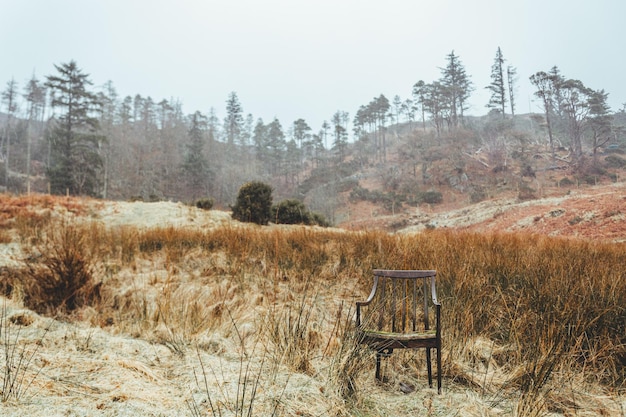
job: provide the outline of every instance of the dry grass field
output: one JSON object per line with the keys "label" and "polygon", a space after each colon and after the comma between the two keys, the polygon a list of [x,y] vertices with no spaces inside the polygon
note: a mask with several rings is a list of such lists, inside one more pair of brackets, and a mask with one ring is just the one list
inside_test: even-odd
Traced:
{"label": "dry grass field", "polygon": [[[483,232],[452,227],[393,234],[381,231],[353,231],[294,226],[253,226],[231,221],[228,213],[201,210],[174,203],[128,203],[43,196],[20,197],[0,196],[0,416],[311,416],[626,416],[626,244],[613,241],[574,238],[517,230],[513,233]],[[424,352],[397,352],[384,362],[385,383],[375,381],[373,354],[357,343],[354,326],[354,302],[368,296],[373,268],[436,269],[439,300],[443,306],[443,395],[427,387]]]}

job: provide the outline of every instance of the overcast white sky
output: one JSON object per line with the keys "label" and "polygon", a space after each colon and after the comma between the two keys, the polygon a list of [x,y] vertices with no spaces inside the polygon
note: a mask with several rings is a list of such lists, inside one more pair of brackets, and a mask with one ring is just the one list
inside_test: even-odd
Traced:
{"label": "overcast white sky", "polygon": [[557,65],[565,77],[579,79],[590,88],[607,90],[613,111],[621,108],[626,99],[625,0],[314,0],[0,0],[0,88],[13,77],[22,88],[33,73],[40,79],[55,72],[53,65],[75,60],[97,87],[111,79],[120,96],[139,94],[152,97],[156,102],[172,98],[181,100],[185,114],[199,110],[206,114],[212,106],[222,118],[228,93],[235,90],[245,111],[268,123],[277,116],[286,130],[298,118],[304,118],[315,131],[338,110],[348,111],[352,119],[359,106],[367,104],[374,96],[410,98],[413,84],[421,79],[428,82],[438,79],[447,54],[455,50],[475,86],[469,114],[485,114],[491,68],[497,47],[501,47],[508,64],[518,68],[518,113],[540,110],[532,101],[532,89],[527,79],[532,73]]}

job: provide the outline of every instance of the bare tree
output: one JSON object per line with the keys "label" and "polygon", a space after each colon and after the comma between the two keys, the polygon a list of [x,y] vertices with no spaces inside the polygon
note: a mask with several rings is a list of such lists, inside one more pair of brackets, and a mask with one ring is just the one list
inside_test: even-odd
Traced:
{"label": "bare tree", "polygon": [[10,156],[11,150],[11,136],[15,134],[12,128],[12,121],[17,111],[18,83],[12,78],[6,85],[6,89],[2,91],[1,98],[6,107],[7,113],[7,120],[5,126],[3,138],[3,148],[1,156],[5,164],[5,174],[4,181],[7,188],[9,187],[10,164],[11,160]]}
{"label": "bare tree", "polygon": [[513,117],[515,114],[515,89],[517,82],[517,69],[509,65],[507,68],[508,95],[511,113]]}
{"label": "bare tree", "polygon": [[38,120],[41,118],[44,111],[46,97],[46,93],[45,89],[35,77],[34,75],[29,81],[26,87],[23,95],[27,103],[27,110],[26,137],[27,144],[26,161],[27,195],[31,193],[31,176],[32,142],[32,130],[31,126],[33,122]]}

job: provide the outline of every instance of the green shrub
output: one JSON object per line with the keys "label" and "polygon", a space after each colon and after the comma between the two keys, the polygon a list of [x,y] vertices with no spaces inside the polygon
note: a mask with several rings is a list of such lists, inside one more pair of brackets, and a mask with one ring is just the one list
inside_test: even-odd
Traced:
{"label": "green shrub", "polygon": [[443,199],[443,197],[442,193],[437,191],[431,190],[420,193],[419,198],[420,202],[430,204],[438,204],[442,203]]}
{"label": "green shrub", "polygon": [[277,224],[294,224],[317,225],[324,227],[328,227],[330,224],[321,214],[308,211],[304,204],[300,201],[296,199],[286,199],[273,206],[271,210],[272,216],[272,220]]}
{"label": "green shrub", "polygon": [[313,225],[314,224],[323,227],[329,227],[332,225],[331,224],[322,214],[314,212],[310,212],[311,220]]}
{"label": "green shrub", "polygon": [[195,207],[205,210],[211,210],[213,206],[214,202],[213,199],[207,198],[202,198],[195,201]]}
{"label": "green shrub", "polygon": [[305,206],[301,201],[294,199],[286,199],[271,207],[273,221],[278,224],[311,224],[311,218]]}
{"label": "green shrub", "polygon": [[407,196],[398,194],[393,191],[389,193],[383,193],[378,201],[382,202],[384,208],[388,211],[393,211],[401,207],[403,202]]}
{"label": "green shrub", "polygon": [[370,198],[371,193],[369,190],[359,185],[357,185],[351,190],[349,199],[354,202],[363,200],[366,201],[371,201],[371,196]]}
{"label": "green shrub", "polygon": [[478,203],[485,200],[488,196],[486,191],[484,187],[480,186],[475,186],[470,192],[470,200],[471,204]]}
{"label": "green shrub", "polygon": [[239,191],[235,205],[231,207],[233,219],[245,222],[250,222],[262,225],[266,224],[270,221],[272,202],[272,187],[262,182],[255,181],[244,184]]}
{"label": "green shrub", "polygon": [[525,201],[532,200],[537,198],[536,194],[536,190],[531,187],[527,184],[522,182],[519,186],[518,199],[520,201]]}
{"label": "green shrub", "polygon": [[580,183],[584,183],[588,185],[597,185],[599,177],[595,175],[586,174],[578,178],[578,179]]}
{"label": "green shrub", "polygon": [[608,155],[605,159],[606,165],[610,168],[623,168],[626,164],[626,160],[616,155]]}
{"label": "green shrub", "polygon": [[527,164],[523,166],[521,172],[521,176],[524,177],[536,178],[536,174],[534,170],[530,165]]}

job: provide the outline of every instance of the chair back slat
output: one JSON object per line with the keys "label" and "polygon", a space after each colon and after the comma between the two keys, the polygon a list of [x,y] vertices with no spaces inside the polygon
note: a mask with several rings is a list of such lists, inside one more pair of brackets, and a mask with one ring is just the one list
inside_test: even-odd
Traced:
{"label": "chair back slat", "polygon": [[393,332],[397,332],[396,323],[397,314],[396,303],[397,293],[396,288],[397,280],[393,279],[391,281],[391,321],[392,319],[391,330]]}
{"label": "chair back slat", "polygon": [[406,310],[407,302],[407,284],[408,284],[407,280],[402,280],[401,288],[402,290],[402,309],[401,313],[402,321],[402,327],[401,331],[404,332],[406,331],[406,324],[407,308]]}
{"label": "chair back slat", "polygon": [[428,313],[429,291],[428,292],[429,283],[427,279],[423,279],[423,285],[424,307],[424,322],[425,330],[429,330],[429,317]]}
{"label": "chair back slat", "polygon": [[417,329],[417,281],[413,279],[412,286],[413,291],[412,302],[413,306],[412,317],[412,330],[414,333]]}
{"label": "chair back slat", "polygon": [[386,296],[385,298],[386,292],[387,280],[383,278],[382,277],[381,282],[382,286],[381,287],[380,300],[383,300],[383,302],[379,302],[377,303],[379,310],[379,317],[378,328],[379,330],[383,330],[385,326],[384,327],[385,319],[385,305],[384,300],[386,300]]}

